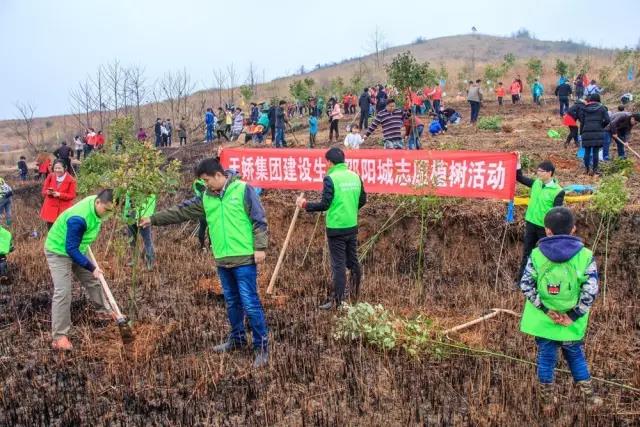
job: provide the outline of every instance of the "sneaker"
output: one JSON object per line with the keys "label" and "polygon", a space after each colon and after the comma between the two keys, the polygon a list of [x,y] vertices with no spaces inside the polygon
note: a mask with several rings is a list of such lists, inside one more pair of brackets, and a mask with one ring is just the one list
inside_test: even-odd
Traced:
{"label": "sneaker", "polygon": [[66,336],[63,336],[59,338],[54,340],[53,340],[51,345],[53,350],[64,351],[71,351],[73,348],[72,344]]}
{"label": "sneaker", "polygon": [[603,405],[603,400],[595,394],[593,388],[591,379],[584,381],[578,381],[577,385],[583,398],[590,406],[594,407],[598,407]]}
{"label": "sneaker", "polygon": [[246,342],[240,342],[227,340],[223,343],[217,345],[213,347],[213,351],[219,353],[224,353],[240,349],[246,346]]}
{"label": "sneaker", "polygon": [[334,301],[332,300],[328,300],[328,301],[318,307],[319,309],[324,310],[329,310],[333,308],[334,306]]}
{"label": "sneaker", "polygon": [[253,367],[254,369],[258,369],[268,365],[269,361],[269,355],[267,351],[258,351],[254,360]]}
{"label": "sneaker", "polygon": [[549,415],[553,414],[558,402],[557,396],[555,394],[555,389],[553,384],[539,384],[539,389],[538,387],[540,403],[544,414]]}

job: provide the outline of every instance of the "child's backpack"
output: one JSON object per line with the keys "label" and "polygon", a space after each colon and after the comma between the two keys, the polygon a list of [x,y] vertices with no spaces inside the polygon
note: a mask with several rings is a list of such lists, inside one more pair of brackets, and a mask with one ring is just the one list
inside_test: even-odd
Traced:
{"label": "child's backpack", "polygon": [[537,286],[539,295],[545,306],[552,310],[563,312],[568,311],[576,305],[580,290],[574,288],[579,287],[578,283],[578,273],[571,262],[557,263],[547,260],[538,273]]}
{"label": "child's backpack", "polygon": [[442,127],[438,119],[435,119],[430,123],[429,128],[429,132],[433,135],[440,133],[442,131]]}

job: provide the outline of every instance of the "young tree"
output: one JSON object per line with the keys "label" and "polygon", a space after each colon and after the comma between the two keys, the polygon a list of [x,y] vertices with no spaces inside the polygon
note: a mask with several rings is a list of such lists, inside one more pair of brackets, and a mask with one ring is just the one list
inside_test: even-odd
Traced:
{"label": "young tree", "polygon": [[541,59],[535,58],[530,58],[526,65],[528,70],[527,79],[527,83],[532,84],[536,78],[540,78],[542,74],[543,68]]}
{"label": "young tree", "polygon": [[228,90],[229,88],[229,97],[232,104],[234,103],[234,94],[236,83],[237,74],[233,63],[231,63],[227,68],[227,72],[229,83]]}
{"label": "young tree", "polygon": [[257,71],[252,61],[251,63],[250,61],[249,65],[246,82],[251,88],[254,94],[257,92],[257,83],[258,78],[257,75]]}
{"label": "young tree", "polygon": [[176,105],[179,99],[179,81],[180,77],[177,75],[175,75],[171,72],[166,72],[163,76],[159,83],[161,92],[169,106],[170,118],[175,121],[175,111]]}
{"label": "young tree", "polygon": [[141,106],[145,101],[148,95],[148,89],[145,84],[146,80],[144,73],[144,68],[136,66],[128,69],[128,88],[129,96],[132,100],[135,106],[136,127],[142,127],[141,110]]}
{"label": "young tree", "polygon": [[368,50],[374,55],[375,63],[377,68],[381,68],[383,60],[382,53],[385,49],[387,45],[386,38],[385,34],[380,27],[376,25],[374,31],[370,34],[368,42]]}
{"label": "young tree", "polygon": [[93,97],[95,104],[94,110],[98,110],[99,116],[100,125],[100,129],[104,129],[105,113],[107,109],[107,104],[109,103],[108,98],[106,94],[104,72],[104,66],[99,66],[96,73],[95,78],[91,78],[91,82],[93,93]]}
{"label": "young tree", "polygon": [[569,67],[567,63],[558,58],[555,65],[554,70],[557,75],[562,77],[562,76],[566,77],[569,70]]}
{"label": "young tree", "polygon": [[303,80],[294,80],[289,86],[289,91],[294,100],[298,101],[300,100],[305,101],[311,96],[312,92],[312,87],[314,83],[313,79],[307,78]]}
{"label": "young tree", "polygon": [[254,93],[251,85],[247,84],[240,86],[239,90],[241,96],[246,104],[250,103],[252,98],[253,98]]}
{"label": "young tree", "polygon": [[108,87],[112,95],[112,107],[114,112],[115,118],[118,118],[119,109],[121,105],[121,82],[124,76],[125,72],[119,62],[116,58],[112,63],[107,65],[105,71],[107,82]]}
{"label": "young tree", "polygon": [[385,66],[388,76],[389,82],[398,88],[403,93],[409,88],[415,89],[423,86],[426,84],[434,85],[438,84],[437,73],[430,66],[428,62],[419,63],[409,50],[393,58],[391,64]]}

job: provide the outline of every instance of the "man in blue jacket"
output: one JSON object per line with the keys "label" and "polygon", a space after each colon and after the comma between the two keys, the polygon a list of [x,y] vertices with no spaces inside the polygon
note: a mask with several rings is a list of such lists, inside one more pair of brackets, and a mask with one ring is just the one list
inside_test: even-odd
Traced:
{"label": "man in blue jacket", "polygon": [[214,116],[213,112],[211,108],[207,108],[205,115],[206,138],[206,142],[210,144],[213,140],[214,126]]}

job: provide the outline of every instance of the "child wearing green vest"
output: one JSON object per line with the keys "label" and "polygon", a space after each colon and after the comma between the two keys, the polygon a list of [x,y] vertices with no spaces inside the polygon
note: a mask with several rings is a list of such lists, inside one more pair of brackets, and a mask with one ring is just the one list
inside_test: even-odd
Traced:
{"label": "child wearing green vest", "polygon": [[583,395],[594,405],[602,404],[602,400],[594,395],[583,347],[583,340],[587,329],[589,313],[598,292],[598,272],[592,252],[584,246],[581,240],[571,235],[575,232],[575,221],[571,211],[564,207],[554,207],[544,217],[545,232],[548,237],[541,239],[537,248],[532,251],[520,283],[520,288],[526,299],[520,327],[522,332],[534,336],[538,347],[537,358],[537,373],[540,385],[540,394],[545,412],[553,410],[556,400],[553,390],[554,371],[556,366],[559,347],[572,373],[573,378]]}
{"label": "child wearing green vest", "polygon": [[6,229],[0,225],[0,282],[8,280],[8,266],[6,258],[7,254],[13,251],[12,236],[10,232]]}
{"label": "child wearing green vest", "polygon": [[145,227],[151,225],[160,226],[180,223],[190,220],[197,220],[206,216],[213,255],[217,265],[217,270],[223,290],[231,332],[227,340],[212,349],[217,352],[226,352],[244,347],[247,343],[244,321],[246,315],[252,330],[253,345],[256,355],[253,366],[258,369],[268,363],[268,331],[262,305],[257,292],[257,269],[256,264],[264,261],[268,241],[266,216],[255,190],[249,185],[239,179],[233,171],[225,171],[217,158],[210,158],[202,161],[196,169],[196,175],[205,182],[206,189],[201,198],[196,197],[177,206],[157,213],[140,221],[140,226]]}
{"label": "child wearing green vest", "polygon": [[65,211],[58,217],[49,231],[45,244],[45,253],[48,265],[53,279],[54,289],[52,300],[52,348],[67,351],[73,349],[68,337],[71,324],[70,313],[72,286],[72,276],[75,275],[79,280],[97,309],[98,316],[103,319],[111,319],[113,314],[105,299],[98,279],[104,273],[88,259],[86,255],[89,247],[98,237],[102,222],[113,209],[113,190],[107,189],[102,191],[96,196],[87,197]]}
{"label": "child wearing green vest", "polygon": [[328,171],[323,180],[323,189],[321,201],[316,203],[310,203],[305,199],[299,197],[296,202],[297,206],[304,209],[308,212],[318,212],[327,211],[326,218],[326,231],[331,259],[333,282],[333,295],[319,308],[326,310],[339,306],[345,297],[346,275],[346,268],[350,270],[351,274],[350,279],[351,290],[357,298],[359,290],[361,277],[361,270],[357,255],[358,212],[366,203],[366,195],[362,181],[357,174],[349,170],[345,160],[344,152],[340,148],[334,147],[328,150],[325,155],[328,165]]}
{"label": "child wearing green vest", "polygon": [[543,161],[539,164],[536,172],[537,178],[533,179],[523,175],[522,172],[519,158],[518,158],[516,178],[519,183],[531,188],[531,192],[527,209],[525,215],[525,231],[523,245],[523,253],[519,271],[516,281],[521,278],[529,256],[536,245],[541,238],[545,237],[544,218],[548,211],[554,207],[562,206],[564,201],[564,190],[553,176],[555,172],[555,166],[549,161]]}
{"label": "child wearing green vest", "polygon": [[[134,248],[137,243],[138,234],[142,235],[145,253],[146,269],[152,272],[155,260],[155,254],[151,232],[151,228],[141,228],[137,226],[140,219],[150,217],[155,211],[157,198],[155,194],[148,196],[142,206],[136,209],[132,204],[129,193],[127,193],[125,199],[124,215],[127,222],[127,232],[129,236],[131,248]],[[132,260],[131,265],[134,264]]]}

